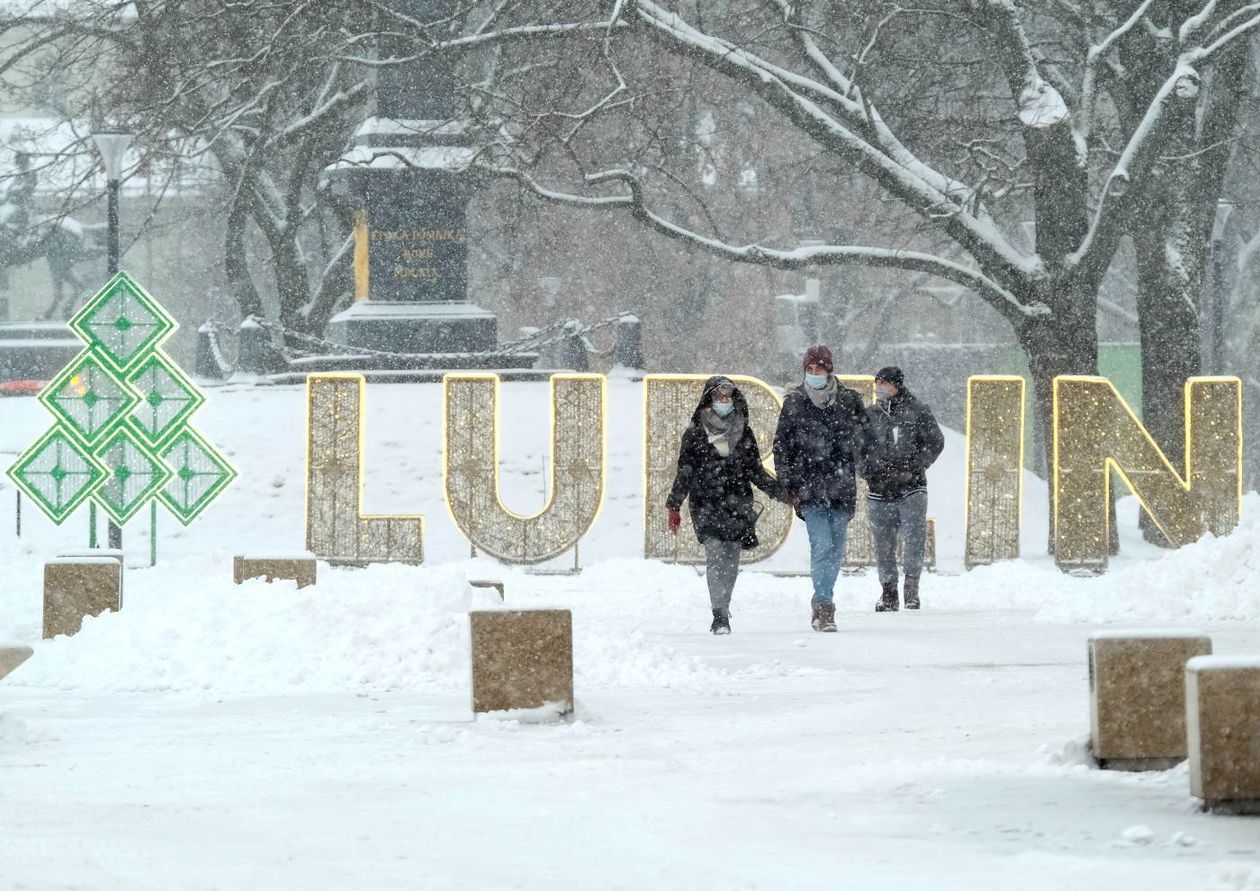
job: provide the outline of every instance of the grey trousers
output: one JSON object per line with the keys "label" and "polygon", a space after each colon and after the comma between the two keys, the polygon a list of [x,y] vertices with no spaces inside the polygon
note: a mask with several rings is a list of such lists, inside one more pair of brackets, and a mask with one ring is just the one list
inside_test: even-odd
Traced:
{"label": "grey trousers", "polygon": [[880,584],[896,583],[898,576],[897,556],[896,552],[898,536],[904,536],[903,569],[906,577],[919,577],[923,567],[926,531],[927,491],[919,491],[895,501],[868,500],[869,518],[876,551]]}
{"label": "grey trousers", "polygon": [[707,569],[706,578],[710,595],[712,609],[721,611],[722,615],[729,615],[729,607],[733,590],[738,573],[742,547],[739,541],[722,541],[711,538],[704,542]]}

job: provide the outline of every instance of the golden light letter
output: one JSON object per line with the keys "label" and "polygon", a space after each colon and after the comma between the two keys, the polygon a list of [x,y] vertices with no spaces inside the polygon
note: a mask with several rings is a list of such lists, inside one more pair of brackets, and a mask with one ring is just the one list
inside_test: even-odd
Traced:
{"label": "golden light letter", "polygon": [[1055,379],[1053,414],[1054,440],[1053,484],[1056,563],[1065,570],[1080,568],[1100,570],[1107,565],[1109,526],[1109,485],[1112,470],[1119,474],[1158,529],[1175,548],[1196,541],[1204,532],[1227,533],[1237,522],[1241,498],[1241,381],[1231,377],[1191,377],[1185,384],[1186,474],[1176,471],[1108,379],[1097,377],[1066,376]]}
{"label": "golden light letter", "polygon": [[551,377],[552,486],[550,499],[539,513],[522,517],[505,508],[499,497],[497,404],[499,384],[498,374],[448,374],[444,379],[445,413],[444,468],[447,503],[456,524],[475,547],[509,563],[535,563],[554,557],[575,546],[595,520],[603,499],[605,458],[605,377],[597,374],[556,374]]}
{"label": "golden light letter", "polygon": [[1024,431],[1025,379],[1007,374],[969,377],[966,420],[967,444],[964,563],[969,568],[1019,556]]}
{"label": "golden light letter", "polygon": [[[856,481],[857,491],[854,516],[848,527],[843,565],[847,569],[855,569],[873,566],[877,563],[873,536],[869,520],[868,484],[859,474]],[[839,375],[838,379],[842,385],[856,391],[862,398],[864,405],[869,406],[875,401],[874,375]]]}
{"label": "golden light letter", "polygon": [[[667,529],[665,503],[675,476],[681,439],[699,400],[707,375],[647,375],[644,379],[645,405],[645,452],[644,557],[687,563],[705,563],[704,550],[691,532],[687,502],[683,506],[684,524],[678,535],[671,535]],[[767,469],[773,470],[772,447],[781,401],[764,381],[752,377],[731,375],[731,379],[742,391],[749,403],[750,425]],[[753,498],[764,507],[757,525],[758,547],[743,554],[742,563],[764,560],[782,546],[791,529],[793,514],[791,506],[771,500],[757,489]]]}
{"label": "golden light letter", "polygon": [[361,516],[363,476],[362,469],[362,412],[364,377],[356,375],[310,375],[307,381],[307,435],[306,548],[318,557],[331,563],[360,564],[375,562],[423,562],[423,518],[419,516]]}

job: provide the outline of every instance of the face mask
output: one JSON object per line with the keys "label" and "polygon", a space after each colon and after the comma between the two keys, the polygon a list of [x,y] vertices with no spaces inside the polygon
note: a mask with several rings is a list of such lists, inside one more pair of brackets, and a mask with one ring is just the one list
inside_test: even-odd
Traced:
{"label": "face mask", "polygon": [[806,385],[814,389],[822,389],[826,387],[831,375],[825,374],[819,375],[815,374],[805,373],[804,378]]}
{"label": "face mask", "polygon": [[712,408],[719,417],[726,417],[733,411],[734,407],[733,402],[712,402]]}
{"label": "face mask", "polygon": [[883,387],[876,387],[876,398],[880,401],[888,401],[892,396],[892,391]]}

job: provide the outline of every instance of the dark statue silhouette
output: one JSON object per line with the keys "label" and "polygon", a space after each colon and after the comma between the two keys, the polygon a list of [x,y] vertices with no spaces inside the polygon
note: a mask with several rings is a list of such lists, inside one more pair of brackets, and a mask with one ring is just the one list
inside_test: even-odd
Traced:
{"label": "dark statue silhouette", "polygon": [[87,227],[70,216],[35,216],[34,209],[37,178],[31,167],[30,156],[23,151],[15,154],[16,173],[9,180],[0,203],[0,279],[7,290],[9,269],[28,264],[42,257],[47,263],[53,287],[53,300],[41,318],[46,320],[68,318],[87,288],[74,270],[78,262],[101,253],[101,249],[88,247],[87,236],[100,227]]}

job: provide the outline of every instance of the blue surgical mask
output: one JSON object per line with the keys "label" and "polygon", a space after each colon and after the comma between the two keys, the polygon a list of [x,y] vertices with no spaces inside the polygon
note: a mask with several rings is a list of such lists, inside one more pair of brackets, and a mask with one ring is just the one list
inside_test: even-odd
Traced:
{"label": "blue surgical mask", "polygon": [[804,378],[806,385],[814,389],[822,389],[826,387],[830,378],[830,374],[825,374],[819,375],[815,374],[805,373]]}
{"label": "blue surgical mask", "polygon": [[712,408],[719,417],[726,417],[733,411],[734,407],[733,402],[712,402]]}

